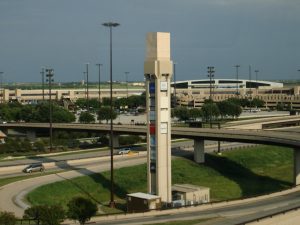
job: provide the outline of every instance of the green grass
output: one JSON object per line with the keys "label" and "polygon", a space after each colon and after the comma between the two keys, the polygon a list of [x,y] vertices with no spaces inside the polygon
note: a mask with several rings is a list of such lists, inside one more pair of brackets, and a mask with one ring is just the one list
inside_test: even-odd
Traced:
{"label": "green grass", "polygon": [[[181,158],[172,159],[172,183],[188,183],[203,186],[210,187],[212,200],[216,201],[233,199],[252,196],[270,192],[278,191],[292,186],[293,157],[292,150],[286,148],[270,146],[259,146],[246,149],[226,152],[221,156],[210,154],[206,155],[206,160],[205,164],[198,164],[189,159]],[[103,173],[80,177],[39,187],[27,196],[28,201],[34,205],[41,204],[60,204],[66,207],[67,202],[75,196],[83,196],[92,199],[100,205],[106,205],[109,200],[110,175],[108,171]],[[146,164],[142,165],[119,169],[115,170],[114,177],[116,183],[115,185],[116,201],[122,204],[127,193],[138,192],[146,192]]]}

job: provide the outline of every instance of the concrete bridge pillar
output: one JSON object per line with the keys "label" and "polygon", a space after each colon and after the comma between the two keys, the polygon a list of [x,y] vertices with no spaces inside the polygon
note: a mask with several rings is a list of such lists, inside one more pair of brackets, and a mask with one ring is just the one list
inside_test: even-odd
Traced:
{"label": "concrete bridge pillar", "polygon": [[113,138],[112,140],[110,138],[109,140],[109,144],[111,145],[111,141],[112,141],[113,141],[113,146],[114,148],[118,148],[120,146],[119,141],[119,135],[115,135],[114,133]]}
{"label": "concrete bridge pillar", "polygon": [[204,139],[194,139],[194,161],[197,163],[203,163],[205,162],[204,151]]}
{"label": "concrete bridge pillar", "polygon": [[36,139],[36,132],[33,130],[26,130],[26,134],[27,138],[31,141],[35,141]]}
{"label": "concrete bridge pillar", "polygon": [[297,185],[295,186],[300,185],[300,148],[295,148],[294,151],[294,184]]}

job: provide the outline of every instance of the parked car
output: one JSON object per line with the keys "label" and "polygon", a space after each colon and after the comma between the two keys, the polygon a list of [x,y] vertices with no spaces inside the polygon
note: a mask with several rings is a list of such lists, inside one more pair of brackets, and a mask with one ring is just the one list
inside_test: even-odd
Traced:
{"label": "parked car", "polygon": [[129,148],[123,148],[119,150],[118,153],[120,155],[126,154],[130,153],[131,149]]}
{"label": "parked car", "polygon": [[36,164],[31,164],[25,168],[24,167],[23,172],[28,173],[30,173],[38,171],[43,172],[45,169],[42,163],[34,163]]}

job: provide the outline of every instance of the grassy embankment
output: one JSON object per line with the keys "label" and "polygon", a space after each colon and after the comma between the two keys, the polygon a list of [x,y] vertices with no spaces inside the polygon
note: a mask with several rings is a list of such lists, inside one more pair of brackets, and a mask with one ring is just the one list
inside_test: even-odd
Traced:
{"label": "grassy embankment", "polygon": [[[259,146],[246,149],[226,152],[221,156],[211,154],[207,154],[205,164],[198,165],[189,159],[177,158],[172,160],[172,183],[189,183],[201,186],[210,187],[211,193],[211,200],[215,201],[226,200],[264,194],[265,193],[278,191],[292,186],[293,157],[292,150],[286,148],[270,146]],[[110,176],[108,171],[103,173],[80,177],[39,187],[27,196],[29,202],[35,205],[40,204],[62,204],[65,208],[67,203],[73,196],[83,196],[92,199],[99,204],[103,205],[107,205],[109,198]],[[115,185],[116,201],[120,203],[120,207],[124,203],[124,199],[127,193],[138,192],[146,192],[146,164],[142,165],[119,169],[115,170]]]}

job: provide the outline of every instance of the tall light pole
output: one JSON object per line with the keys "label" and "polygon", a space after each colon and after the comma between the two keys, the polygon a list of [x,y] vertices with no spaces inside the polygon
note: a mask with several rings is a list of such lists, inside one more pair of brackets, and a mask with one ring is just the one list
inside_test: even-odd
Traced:
{"label": "tall light pole", "polygon": [[236,94],[238,97],[239,93],[239,74],[238,71],[239,73],[238,69],[240,66],[241,65],[236,65],[233,67],[236,67]]}
{"label": "tall light pole", "polygon": [[42,71],[40,72],[42,76],[42,96],[43,102],[45,99],[45,85],[44,87],[45,83],[44,76],[45,72],[44,67],[42,67]]}
{"label": "tall light pole", "polygon": [[251,65],[249,65],[249,79],[250,81],[249,86],[250,92],[249,90],[249,94],[250,104],[249,102],[250,107],[250,111],[251,113],[252,103],[252,76]]}
{"label": "tall light pole", "polygon": [[[128,99],[128,76],[129,72],[123,72],[125,73],[125,77],[126,87],[127,92],[126,97],[127,95],[127,101]],[[127,104],[128,104],[128,103],[127,102]]]}
{"label": "tall light pole", "polygon": [[257,82],[258,80],[258,74],[259,70],[256,70],[254,71],[256,75],[255,79],[256,77],[256,96],[258,94],[258,90],[259,86]]}
{"label": "tall light pole", "polygon": [[176,63],[173,63],[173,69],[174,83],[174,107],[175,109],[177,104],[176,91]]}
{"label": "tall light pole", "polygon": [[89,63],[86,63],[86,74],[87,82],[86,86],[87,90],[87,110],[89,113],[90,108],[89,107],[89,76],[88,69]]}
{"label": "tall light pole", "polygon": [[95,65],[98,66],[98,73],[99,71],[98,78],[98,91],[99,105],[99,109],[101,106],[101,91],[100,93],[101,89],[100,91],[101,76],[101,66],[102,66],[104,65],[99,63]]}
{"label": "tall light pole", "polygon": [[46,69],[46,73],[47,81],[49,85],[49,123],[50,125],[49,130],[50,136],[49,134],[50,138],[50,151],[52,151],[53,147],[52,141],[53,137],[52,128],[52,110],[53,112],[52,103],[52,94],[51,92],[52,88],[52,84],[53,80],[52,78],[54,75],[54,70],[52,69]]}
{"label": "tall light pole", "polygon": [[85,93],[85,100],[87,100],[87,87],[85,83],[86,83],[86,73],[84,70],[83,74],[83,78],[84,84],[83,82]]}
{"label": "tall light pole", "polygon": [[[99,101],[99,111],[98,111],[100,114],[101,102],[101,92],[100,88],[101,80],[101,68],[102,64],[99,63],[95,65],[98,66],[99,77],[97,78],[99,78],[98,81],[98,94],[99,96],[98,95]],[[101,121],[99,118],[99,123],[100,125]]]}
{"label": "tall light pole", "polygon": [[112,85],[113,80],[112,77],[112,28],[120,25],[119,23],[111,22],[106,22],[108,23],[103,23],[102,25],[109,28],[110,34],[110,110],[111,114],[110,121],[111,119],[110,136],[110,151],[111,165],[110,176],[111,174],[110,187],[110,206],[111,208],[115,208],[114,193],[114,177],[113,168],[114,170],[113,161],[113,116],[112,118],[113,110],[113,104]]}
{"label": "tall light pole", "polygon": [[207,66],[208,72],[208,76],[210,80],[210,92],[209,96],[210,104],[210,128],[212,128],[212,80],[214,76],[214,67],[210,66],[208,68]]}
{"label": "tall light pole", "polygon": [[258,74],[259,70],[256,70],[254,71],[256,75],[256,83],[258,80]]}
{"label": "tall light pole", "polygon": [[3,103],[4,101],[4,97],[3,94],[4,96],[3,87],[3,73],[5,72],[0,72],[0,95],[1,93],[0,103]]}

